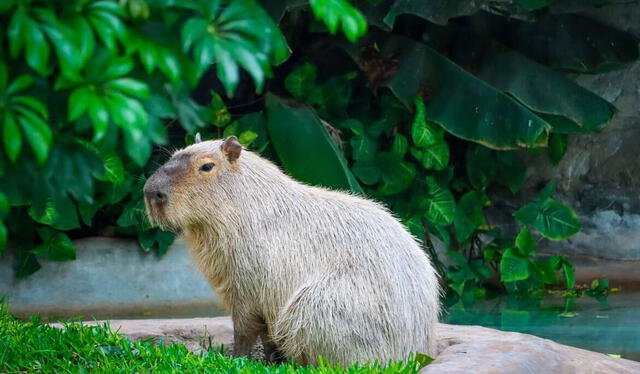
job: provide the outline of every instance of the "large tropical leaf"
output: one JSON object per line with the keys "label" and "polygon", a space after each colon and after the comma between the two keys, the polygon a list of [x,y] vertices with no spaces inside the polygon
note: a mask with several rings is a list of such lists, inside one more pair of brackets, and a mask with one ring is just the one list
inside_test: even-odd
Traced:
{"label": "large tropical leaf", "polygon": [[508,20],[502,17],[481,15],[476,17],[486,17],[487,27],[491,28],[493,37],[510,47],[539,62],[554,68],[584,73],[599,72],[620,67],[639,58],[638,41],[632,35],[581,16],[573,14],[543,16],[538,22],[524,22]]}
{"label": "large tropical leaf", "polygon": [[629,0],[556,0],[551,2],[549,6],[549,10],[553,13],[573,13],[586,10],[593,8],[600,7],[612,4],[629,3]]}
{"label": "large tropical leaf", "polygon": [[338,189],[362,192],[361,188],[348,167],[345,159],[313,110],[307,107],[289,105],[280,98],[271,94],[267,94],[267,128],[269,136],[278,156],[287,172],[294,178],[307,183]]}
{"label": "large tropical leaf", "polygon": [[468,15],[477,12],[484,1],[470,0],[396,0],[388,14],[385,16],[384,21],[389,27],[393,27],[395,19],[398,15],[407,14],[412,14],[434,23],[443,25],[447,23],[450,18]]}
{"label": "large tropical leaf", "polygon": [[605,100],[578,85],[563,75],[531,60],[513,51],[499,51],[495,49],[486,55],[479,72],[478,76],[496,88],[508,93],[533,111],[542,114],[547,121],[554,127],[554,132],[589,132],[598,130],[612,118],[615,112],[615,108]]}
{"label": "large tropical leaf", "polygon": [[[479,143],[495,149],[511,149],[532,145],[544,135],[549,127],[548,123],[519,103],[474,76],[426,45],[400,36],[390,36],[379,41],[381,58],[397,60],[396,72],[385,84],[406,106],[411,106],[414,95],[420,94],[426,98],[426,118],[440,125],[449,132],[461,138]],[[363,66],[363,61],[358,62]]]}

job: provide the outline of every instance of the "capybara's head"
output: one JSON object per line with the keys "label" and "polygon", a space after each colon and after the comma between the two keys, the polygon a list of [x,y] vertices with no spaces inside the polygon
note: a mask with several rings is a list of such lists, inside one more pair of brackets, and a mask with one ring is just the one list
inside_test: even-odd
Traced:
{"label": "capybara's head", "polygon": [[175,231],[192,225],[196,225],[209,218],[210,214],[227,201],[224,196],[229,194],[230,190],[228,174],[234,169],[238,167],[242,147],[234,135],[224,140],[205,141],[201,142],[198,135],[194,144],[178,151],[147,180],[144,187],[144,197],[147,214],[152,224],[159,226],[164,229]]}

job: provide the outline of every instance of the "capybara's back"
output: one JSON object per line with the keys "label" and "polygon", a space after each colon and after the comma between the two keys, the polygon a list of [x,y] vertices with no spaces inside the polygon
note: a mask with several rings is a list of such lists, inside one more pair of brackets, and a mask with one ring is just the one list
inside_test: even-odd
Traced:
{"label": "capybara's back", "polygon": [[167,228],[181,228],[197,263],[231,310],[235,329],[235,354],[246,355],[260,335],[268,355],[276,351],[302,364],[316,364],[320,356],[331,363],[347,366],[356,362],[404,360],[413,352],[435,355],[435,326],[439,313],[439,288],[437,276],[427,256],[401,223],[382,206],[372,201],[345,193],[310,186],[294,181],[267,160],[240,148],[234,137],[223,141],[209,141],[196,144],[179,151],[147,183],[145,190],[147,209],[152,221]]}

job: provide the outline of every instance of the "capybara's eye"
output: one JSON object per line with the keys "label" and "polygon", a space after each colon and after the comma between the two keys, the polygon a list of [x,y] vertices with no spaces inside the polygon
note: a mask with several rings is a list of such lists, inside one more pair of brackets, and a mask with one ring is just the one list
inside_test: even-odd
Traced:
{"label": "capybara's eye", "polygon": [[215,165],[214,163],[205,163],[207,164],[203,164],[199,169],[201,171],[207,172],[212,170]]}

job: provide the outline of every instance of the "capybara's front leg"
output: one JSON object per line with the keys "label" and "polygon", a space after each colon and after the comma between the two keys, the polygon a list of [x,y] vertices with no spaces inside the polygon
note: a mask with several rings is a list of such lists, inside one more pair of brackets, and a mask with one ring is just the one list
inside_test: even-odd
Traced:
{"label": "capybara's front leg", "polygon": [[262,325],[252,318],[248,318],[238,313],[233,313],[232,317],[234,329],[234,348],[233,355],[236,357],[245,356],[249,356],[257,340],[257,338],[261,330]]}

